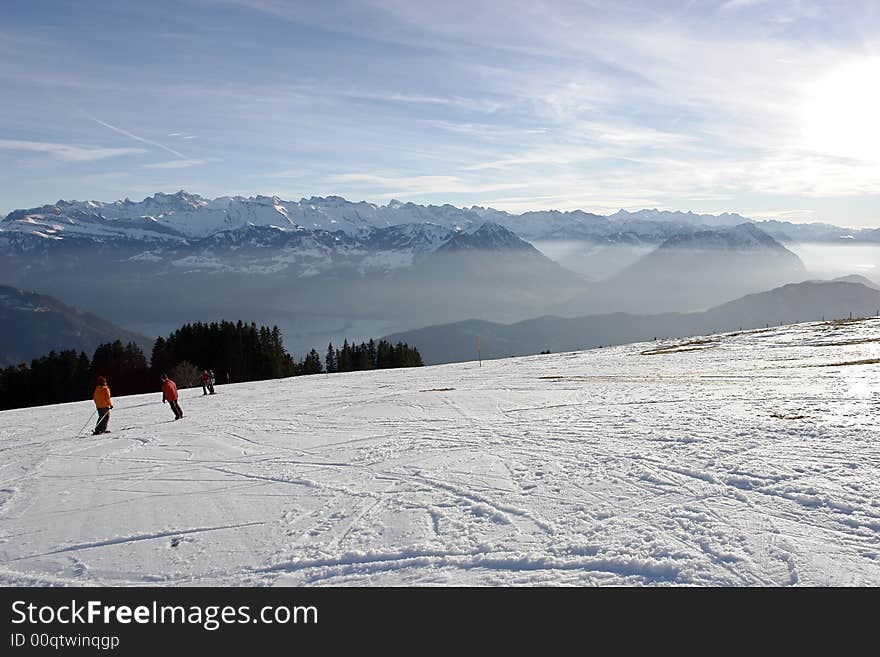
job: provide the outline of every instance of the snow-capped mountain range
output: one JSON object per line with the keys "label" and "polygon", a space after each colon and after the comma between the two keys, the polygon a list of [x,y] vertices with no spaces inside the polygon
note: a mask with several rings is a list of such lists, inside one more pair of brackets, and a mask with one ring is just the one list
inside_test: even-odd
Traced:
{"label": "snow-capped mountain range", "polygon": [[[796,234],[788,225],[753,222],[738,214],[710,215],[652,210],[616,213],[607,217],[581,212],[535,212],[516,215],[488,208],[391,202],[384,206],[332,197],[287,201],[275,196],[205,198],[182,191],[174,194],[155,194],[139,202],[63,201],[33,209],[12,211],[0,224],[0,283],[47,293],[148,335],[163,333],[194,317],[241,317],[281,326],[296,347],[312,347],[331,337],[360,337],[475,317],[508,323],[544,314],[577,315],[614,311],[649,312],[700,310],[746,294],[809,278],[803,263],[765,228],[783,226],[787,235]],[[576,247],[569,253],[552,251],[559,244]]]}
{"label": "snow-capped mountain range", "polygon": [[187,270],[246,271],[252,273],[269,273],[292,269],[305,276],[340,267],[354,268],[362,272],[410,267],[418,256],[436,252],[440,247],[488,250],[527,249],[531,246],[505,227],[493,223],[475,211],[445,206],[423,206],[393,202],[383,206],[331,197],[285,201],[277,197],[222,197],[211,200],[182,191],[172,195],[159,193],[138,202],[127,200],[110,203],[67,201],[26,210],[15,210],[0,222],[0,252],[46,254],[81,248],[104,250],[110,248],[131,262],[162,263]]}
{"label": "snow-capped mountain range", "polygon": [[463,230],[484,222],[477,213],[448,206],[420,206],[395,202],[382,206],[361,202],[350,202],[340,197],[313,198],[287,202],[277,197],[220,197],[212,200],[181,191],[175,194],[158,193],[139,202],[127,200],[108,203],[93,201],[59,201],[53,205],[11,212],[0,224],[5,232],[19,232],[47,239],[62,239],[70,237],[104,238],[167,242],[192,242],[224,232],[246,230],[252,227],[265,227],[288,232],[327,232],[362,238],[378,230],[401,225],[427,225],[448,230]]}
{"label": "snow-capped mountain range", "polygon": [[[214,246],[269,245],[301,241],[307,237],[323,243],[356,244],[370,250],[433,251],[461,231],[476,231],[486,222],[498,224],[524,240],[583,240],[613,244],[659,244],[671,237],[700,230],[730,227],[753,221],[737,214],[712,215],[654,210],[623,211],[605,217],[580,211],[540,211],[517,215],[484,207],[459,208],[451,205],[422,205],[392,201],[386,205],[349,201],[338,196],[320,197],[290,201],[274,196],[204,198],[181,190],[174,194],[157,193],[137,203],[128,199],[111,202],[59,200],[56,204],[12,211],[0,223],[0,248],[34,249],[58,241],[124,242],[166,246],[192,246],[210,237]],[[783,241],[804,239],[828,241],[843,240],[880,241],[880,230],[853,231],[825,224],[792,224],[786,221],[755,222],[765,232]]]}

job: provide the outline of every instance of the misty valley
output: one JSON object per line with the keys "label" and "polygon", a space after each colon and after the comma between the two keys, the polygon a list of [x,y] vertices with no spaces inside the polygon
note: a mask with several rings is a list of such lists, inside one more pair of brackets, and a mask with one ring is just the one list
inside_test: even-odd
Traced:
{"label": "misty valley", "polygon": [[[656,337],[821,318],[839,313],[874,313],[880,304],[870,276],[880,264],[880,238],[875,230],[854,231],[829,225],[750,220],[738,215],[708,215],[650,210],[604,216],[580,212],[535,212],[518,215],[479,207],[425,206],[393,202],[383,206],[331,197],[285,201],[277,197],[222,197],[215,200],[183,192],[109,203],[68,201],[10,213],[0,224],[0,284],[41,294],[151,339],[186,322],[242,319],[279,326],[292,353],[302,353],[334,341],[403,336],[422,350],[428,363],[474,358],[474,337],[481,335],[487,358],[613,344]],[[13,301],[12,292],[0,296],[0,310],[8,323],[25,316],[32,324],[36,307]],[[857,274],[836,287],[790,286],[770,303],[755,295],[796,283],[820,279],[826,281]],[[41,355],[22,340],[16,352],[3,356],[7,364]],[[497,326],[518,324],[520,333],[501,336]],[[445,326],[466,323],[464,333]]]}

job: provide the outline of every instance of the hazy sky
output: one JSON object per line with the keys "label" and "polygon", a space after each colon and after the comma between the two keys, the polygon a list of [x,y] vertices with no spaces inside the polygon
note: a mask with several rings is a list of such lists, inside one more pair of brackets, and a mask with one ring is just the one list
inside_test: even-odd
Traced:
{"label": "hazy sky", "polygon": [[3,3],[0,27],[0,210],[29,207],[63,198],[114,200],[182,189],[208,196],[265,193],[290,198],[336,194],[355,200],[489,205],[513,211],[577,208],[597,212],[654,207],[880,227],[880,2],[815,0],[475,1],[375,0],[308,2],[274,0],[36,1]]}

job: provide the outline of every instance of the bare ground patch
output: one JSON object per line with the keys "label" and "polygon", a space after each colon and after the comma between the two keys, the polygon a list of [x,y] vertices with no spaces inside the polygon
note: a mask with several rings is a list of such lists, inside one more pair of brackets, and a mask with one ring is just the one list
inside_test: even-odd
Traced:
{"label": "bare ground patch", "polygon": [[847,318],[835,319],[826,321],[820,325],[824,326],[835,327],[840,327],[852,324],[854,324],[866,321],[874,318],[870,317],[859,317],[857,318]]}
{"label": "bare ground patch", "polygon": [[830,346],[845,346],[862,344],[873,343],[880,343],[880,338],[865,338],[861,339],[855,339],[832,342],[813,343],[809,346],[821,347]]}
{"label": "bare ground patch", "polygon": [[860,360],[831,363],[808,365],[810,367],[839,367],[846,366],[865,365],[880,364],[880,358],[874,358],[872,359],[866,359]]}
{"label": "bare ground patch", "polygon": [[718,347],[720,345],[720,341],[712,339],[703,339],[701,340],[695,340],[668,346],[642,351],[640,355],[657,355],[706,350]]}
{"label": "bare ground patch", "polygon": [[737,337],[743,335],[749,335],[767,333],[773,332],[777,329],[773,328],[765,328],[763,329],[741,330],[734,332],[725,334],[725,337]]}

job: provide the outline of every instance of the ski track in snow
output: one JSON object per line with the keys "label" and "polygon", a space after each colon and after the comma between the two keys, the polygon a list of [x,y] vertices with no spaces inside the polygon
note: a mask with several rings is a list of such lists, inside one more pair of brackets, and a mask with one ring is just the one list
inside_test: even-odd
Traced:
{"label": "ski track in snow", "polygon": [[0,422],[0,584],[9,585],[707,585],[711,586],[880,585],[880,366],[838,364],[880,357],[878,342],[838,343],[880,338],[880,319],[834,326],[816,323],[718,336],[713,350],[641,353],[686,342],[671,340],[579,352],[402,370],[315,376],[219,387],[217,396],[202,397],[197,388],[181,392],[185,418],[174,423],[159,394],[115,399],[108,436],[73,435],[93,407],[87,402],[1,412]]}

